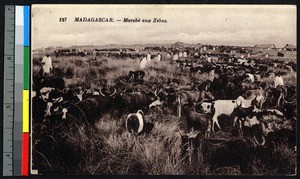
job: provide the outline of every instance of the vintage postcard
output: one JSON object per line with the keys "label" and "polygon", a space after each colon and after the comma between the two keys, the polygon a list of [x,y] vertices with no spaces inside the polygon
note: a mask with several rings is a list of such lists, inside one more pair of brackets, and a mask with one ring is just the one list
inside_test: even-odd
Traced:
{"label": "vintage postcard", "polygon": [[31,174],[36,175],[205,175],[269,175],[273,176],[296,175],[296,142],[296,34],[296,6],[290,5],[32,5],[31,20],[31,141]]}

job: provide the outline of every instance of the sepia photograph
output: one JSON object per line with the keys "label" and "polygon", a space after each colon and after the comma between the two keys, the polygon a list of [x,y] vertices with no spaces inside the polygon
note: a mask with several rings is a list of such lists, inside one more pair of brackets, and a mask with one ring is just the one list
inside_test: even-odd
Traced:
{"label": "sepia photograph", "polygon": [[30,174],[35,175],[234,175],[292,176],[296,175],[297,158],[296,137],[297,114],[296,109],[297,14],[295,5],[85,5],[36,5],[31,5],[31,123]]}

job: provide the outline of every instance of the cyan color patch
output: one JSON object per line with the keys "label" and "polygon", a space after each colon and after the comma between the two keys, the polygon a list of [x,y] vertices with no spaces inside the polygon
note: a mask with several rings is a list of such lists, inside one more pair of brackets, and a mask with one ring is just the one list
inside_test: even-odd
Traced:
{"label": "cyan color patch", "polygon": [[24,46],[29,46],[30,42],[30,30],[29,32],[30,28],[30,6],[24,6]]}

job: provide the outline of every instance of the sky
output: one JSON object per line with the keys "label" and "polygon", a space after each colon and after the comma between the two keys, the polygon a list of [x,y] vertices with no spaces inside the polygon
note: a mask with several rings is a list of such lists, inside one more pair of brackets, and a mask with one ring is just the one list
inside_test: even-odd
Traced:
{"label": "sky", "polygon": [[[253,46],[256,44],[274,44],[278,47],[282,47],[286,44],[292,44],[296,45],[296,6],[292,5],[220,5],[33,5],[31,13],[32,17],[32,25],[31,29],[32,45],[32,49],[51,46],[94,45],[98,46],[112,44],[157,44],[174,43],[178,41],[186,43],[196,43],[220,45],[242,45]],[[133,23],[123,22],[123,18],[130,18],[149,19],[159,18],[167,20],[167,23]],[[113,18],[115,22],[74,22],[75,17],[90,17]],[[67,17],[66,22],[58,22],[61,17]]]}

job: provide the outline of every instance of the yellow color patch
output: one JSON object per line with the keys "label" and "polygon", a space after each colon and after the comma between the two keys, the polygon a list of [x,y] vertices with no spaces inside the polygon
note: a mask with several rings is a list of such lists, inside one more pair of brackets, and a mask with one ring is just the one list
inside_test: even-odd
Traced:
{"label": "yellow color patch", "polygon": [[29,90],[23,90],[23,132],[29,132]]}

